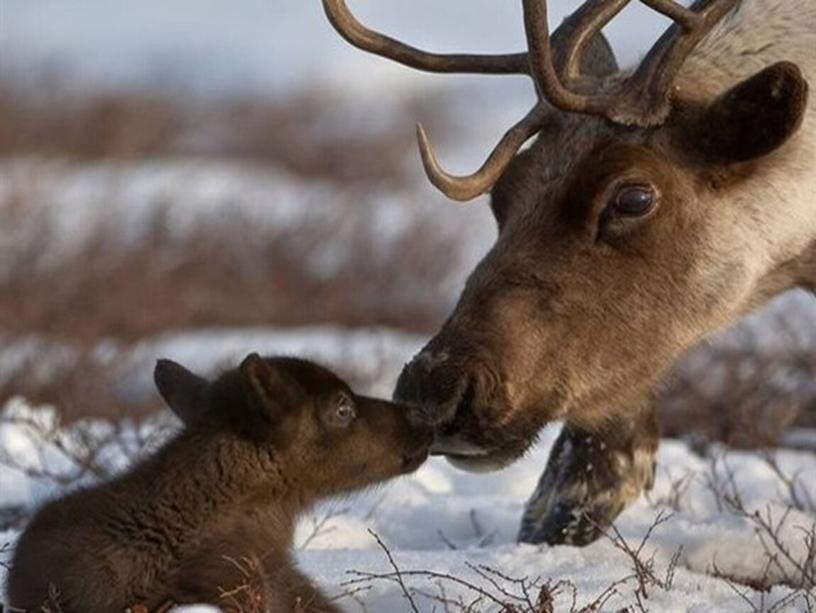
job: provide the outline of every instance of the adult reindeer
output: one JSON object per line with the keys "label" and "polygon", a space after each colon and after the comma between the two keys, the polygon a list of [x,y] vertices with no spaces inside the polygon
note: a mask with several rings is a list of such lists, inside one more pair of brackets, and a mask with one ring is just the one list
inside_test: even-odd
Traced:
{"label": "adult reindeer", "polygon": [[[663,373],[692,345],[782,292],[796,286],[816,291],[816,122],[805,78],[816,79],[816,2],[809,0],[700,0],[688,8],[667,0],[640,0],[674,22],[633,71],[620,71],[600,30],[628,4],[628,0],[588,0],[550,36],[546,0],[523,0],[528,53],[496,56],[438,55],[418,50],[365,28],[352,16],[343,0],[322,0],[331,22],[351,44],[421,70],[436,72],[518,73],[531,75],[539,96],[536,106],[506,134],[479,171],[464,178],[442,171],[421,126],[417,132],[428,178],[450,198],[464,202],[492,189],[491,206],[498,224],[497,242],[470,276],[456,308],[442,328],[401,374],[394,396],[421,405],[438,428],[438,450],[464,469],[481,470],[499,468],[521,456],[547,422],[563,418],[565,424],[523,518],[519,538],[528,542],[587,544],[652,482],[658,433],[653,396]],[[533,145],[520,153],[521,146],[536,135]]]}

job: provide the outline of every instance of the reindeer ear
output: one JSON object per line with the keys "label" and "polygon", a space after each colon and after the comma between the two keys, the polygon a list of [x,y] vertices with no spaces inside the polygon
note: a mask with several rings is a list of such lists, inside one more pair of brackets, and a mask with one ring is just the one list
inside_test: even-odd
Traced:
{"label": "reindeer ear", "polygon": [[260,409],[265,420],[273,421],[280,417],[287,411],[297,407],[303,398],[303,389],[295,379],[278,365],[261,357],[256,352],[246,357],[240,366],[240,370],[248,387],[251,398],[255,406]]}
{"label": "reindeer ear", "polygon": [[199,421],[205,412],[204,394],[208,384],[206,380],[194,374],[179,364],[170,360],[162,359],[157,361],[154,371],[154,382],[160,394],[170,408],[181,420],[185,425],[189,426]]}
{"label": "reindeer ear", "polygon": [[696,136],[708,158],[721,163],[745,162],[769,154],[784,144],[800,127],[807,109],[808,95],[808,84],[797,65],[789,62],[779,62],[768,67],[736,85],[718,98],[704,111],[702,121]]}

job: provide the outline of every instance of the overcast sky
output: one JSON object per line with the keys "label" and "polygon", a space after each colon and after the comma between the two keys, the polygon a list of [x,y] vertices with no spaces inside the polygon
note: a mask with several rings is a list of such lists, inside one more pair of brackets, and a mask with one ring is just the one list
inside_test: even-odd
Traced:
{"label": "overcast sky", "polygon": [[[4,0],[0,4],[0,69],[11,74],[32,74],[47,68],[87,81],[113,85],[167,82],[202,89],[255,89],[277,91],[318,79],[364,88],[400,83],[406,71],[360,53],[339,40],[326,21],[318,0]],[[350,0],[349,4],[365,23],[419,45],[437,50],[514,51],[524,46],[520,2],[507,0]],[[623,61],[630,63],[644,46],[658,34],[662,19],[635,2],[609,29],[610,36]],[[557,23],[580,2],[573,0],[551,0],[551,21]]]}

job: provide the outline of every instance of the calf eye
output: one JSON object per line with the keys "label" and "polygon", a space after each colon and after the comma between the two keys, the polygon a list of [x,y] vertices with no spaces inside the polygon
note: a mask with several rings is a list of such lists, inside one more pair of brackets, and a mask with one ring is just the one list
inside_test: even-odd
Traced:
{"label": "calf eye", "polygon": [[614,196],[612,204],[614,210],[618,215],[632,217],[642,216],[650,212],[654,207],[657,200],[655,189],[648,185],[627,185],[618,189]]}
{"label": "calf eye", "polygon": [[338,398],[335,413],[337,420],[341,425],[348,425],[356,418],[356,412],[352,400],[345,395],[342,395]]}

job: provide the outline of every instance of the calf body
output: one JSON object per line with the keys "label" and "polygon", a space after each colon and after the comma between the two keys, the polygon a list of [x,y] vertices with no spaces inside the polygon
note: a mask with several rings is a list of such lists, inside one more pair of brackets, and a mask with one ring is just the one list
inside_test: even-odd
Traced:
{"label": "calf body", "polygon": [[347,385],[328,371],[303,360],[252,357],[211,384],[171,362],[160,362],[155,375],[161,392],[185,424],[184,430],[156,453],[120,477],[47,504],[36,514],[17,543],[9,576],[9,599],[13,606],[36,612],[44,606],[67,613],[110,613],[140,604],[153,611],[171,603],[210,603],[232,611],[330,611],[334,608],[295,567],[289,553],[297,517],[317,500],[370,485],[415,469],[426,458],[430,435],[426,429],[408,424],[404,411],[389,403],[354,395]]}

